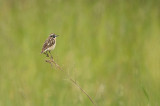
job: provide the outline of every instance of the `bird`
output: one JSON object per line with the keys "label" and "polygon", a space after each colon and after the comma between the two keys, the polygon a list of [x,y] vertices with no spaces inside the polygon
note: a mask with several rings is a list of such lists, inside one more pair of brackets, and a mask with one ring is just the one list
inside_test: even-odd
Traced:
{"label": "bird", "polygon": [[48,50],[51,55],[50,51],[55,49],[56,43],[56,37],[60,36],[55,34],[56,33],[51,33],[44,43],[41,51],[41,55],[43,53],[47,55],[48,58],[49,56],[47,52],[48,52]]}

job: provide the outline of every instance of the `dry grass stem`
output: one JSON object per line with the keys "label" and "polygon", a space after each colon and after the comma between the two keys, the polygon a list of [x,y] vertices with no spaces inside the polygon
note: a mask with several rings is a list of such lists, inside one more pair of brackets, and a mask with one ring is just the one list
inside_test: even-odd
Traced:
{"label": "dry grass stem", "polygon": [[51,64],[51,67],[53,67],[53,63],[56,67],[57,68],[61,71],[66,75],[67,75],[70,81],[78,88],[87,96],[92,103],[92,104],[96,106],[95,102],[93,100],[85,91],[85,90],[82,89],[76,82],[77,81],[75,81],[67,74],[65,72],[54,60],[51,54],[50,55],[51,56],[48,56],[48,53],[47,56],[48,57],[50,57],[50,59],[48,60],[46,60],[46,62]]}

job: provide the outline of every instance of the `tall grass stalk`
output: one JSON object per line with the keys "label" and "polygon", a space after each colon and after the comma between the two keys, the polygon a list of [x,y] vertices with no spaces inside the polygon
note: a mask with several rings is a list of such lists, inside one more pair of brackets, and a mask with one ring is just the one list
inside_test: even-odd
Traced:
{"label": "tall grass stalk", "polygon": [[82,90],[82,87],[78,84],[76,84],[78,83],[74,80],[66,73],[65,72],[60,65],[57,64],[54,60],[52,55],[51,55],[49,60],[46,60],[46,62],[51,64],[52,68],[53,66],[53,64],[61,71],[66,75],[71,82],[85,94],[89,99],[92,103],[92,104],[96,106],[96,104],[93,100],[87,93],[83,88]]}

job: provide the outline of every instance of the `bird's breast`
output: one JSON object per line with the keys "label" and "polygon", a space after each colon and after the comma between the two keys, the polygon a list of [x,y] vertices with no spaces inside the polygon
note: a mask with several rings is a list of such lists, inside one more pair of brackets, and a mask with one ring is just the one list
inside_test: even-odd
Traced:
{"label": "bird's breast", "polygon": [[55,44],[52,46],[47,49],[49,50],[54,50],[56,45],[56,41]]}

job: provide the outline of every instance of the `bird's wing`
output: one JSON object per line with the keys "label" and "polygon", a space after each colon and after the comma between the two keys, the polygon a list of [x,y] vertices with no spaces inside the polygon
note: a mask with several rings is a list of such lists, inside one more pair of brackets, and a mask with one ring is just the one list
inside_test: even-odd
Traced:
{"label": "bird's wing", "polygon": [[54,45],[55,43],[55,42],[54,38],[50,37],[44,42],[44,43],[41,53],[42,53],[48,48]]}

